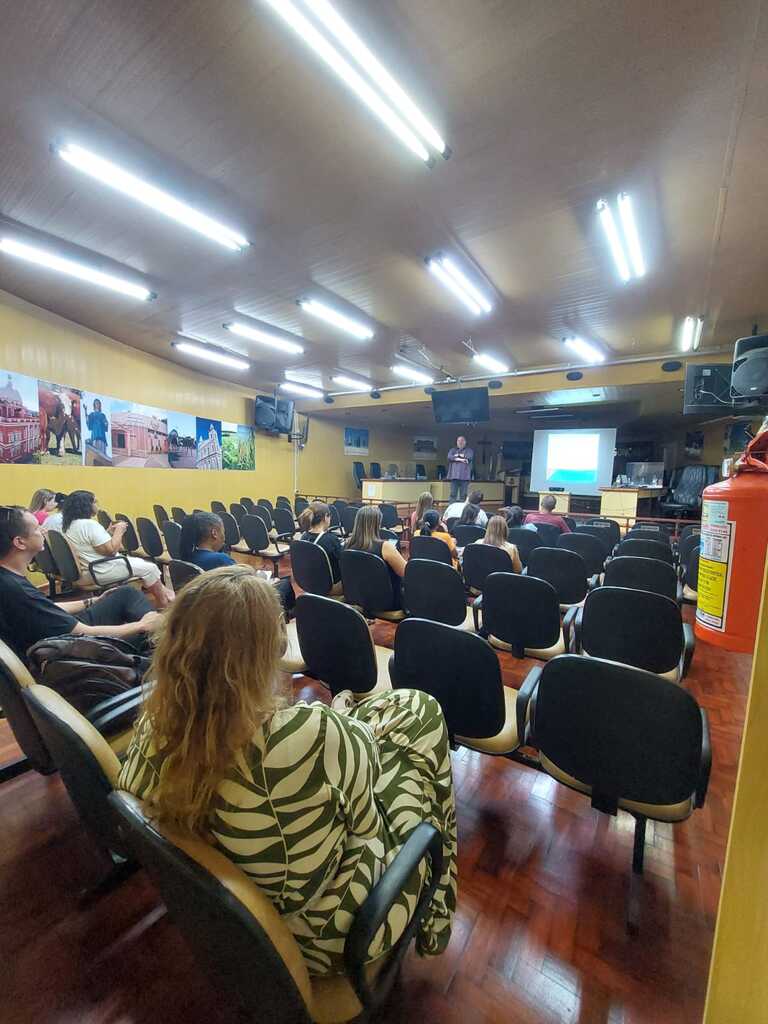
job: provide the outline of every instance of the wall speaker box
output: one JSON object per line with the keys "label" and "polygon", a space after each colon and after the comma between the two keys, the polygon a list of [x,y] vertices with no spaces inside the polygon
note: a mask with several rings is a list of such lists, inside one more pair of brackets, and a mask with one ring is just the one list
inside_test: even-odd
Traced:
{"label": "wall speaker box", "polygon": [[755,400],[768,398],[768,334],[738,339],[735,344],[730,393],[733,400]]}

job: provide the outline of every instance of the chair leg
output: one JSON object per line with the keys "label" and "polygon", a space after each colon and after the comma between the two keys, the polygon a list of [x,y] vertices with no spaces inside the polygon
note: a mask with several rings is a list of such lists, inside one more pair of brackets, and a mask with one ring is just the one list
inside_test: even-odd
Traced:
{"label": "chair leg", "polygon": [[121,860],[113,860],[112,866],[100,880],[92,886],[83,889],[78,895],[78,903],[84,908],[113,891],[140,869],[137,861],[119,859]]}
{"label": "chair leg", "polygon": [[32,766],[27,757],[23,756],[0,765],[0,785],[32,769]]}
{"label": "chair leg", "polygon": [[641,899],[643,887],[642,879],[644,867],[644,859],[647,818],[642,815],[635,815],[635,825],[632,868],[627,909],[627,931],[634,936],[638,934],[641,914]]}

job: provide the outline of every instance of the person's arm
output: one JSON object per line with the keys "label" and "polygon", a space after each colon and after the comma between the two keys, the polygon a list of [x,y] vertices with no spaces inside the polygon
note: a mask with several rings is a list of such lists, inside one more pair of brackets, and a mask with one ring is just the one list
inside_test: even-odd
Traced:
{"label": "person's arm", "polygon": [[162,617],[160,613],[155,611],[149,611],[141,619],[136,622],[119,625],[87,625],[78,621],[70,635],[110,636],[116,638],[126,638],[145,632],[154,632]]}
{"label": "person's arm", "polygon": [[106,557],[122,552],[122,543],[123,537],[127,528],[127,524],[122,520],[111,526],[109,532],[110,536],[109,540],[99,544],[94,544],[94,549],[100,554]]}
{"label": "person's arm", "polygon": [[513,565],[513,571],[519,575],[522,571],[522,565],[518,550],[515,544],[508,544],[507,550]]}
{"label": "person's arm", "polygon": [[449,449],[447,457],[447,461],[450,462],[460,461],[461,460],[457,457],[458,453],[458,449],[454,447],[454,448]]}
{"label": "person's arm", "polygon": [[382,556],[384,560],[396,574],[400,577],[404,576],[407,563],[396,547],[394,542],[388,540],[383,543],[382,548]]}
{"label": "person's arm", "polygon": [[561,533],[566,534],[572,532],[567,522],[560,516],[560,525]]}

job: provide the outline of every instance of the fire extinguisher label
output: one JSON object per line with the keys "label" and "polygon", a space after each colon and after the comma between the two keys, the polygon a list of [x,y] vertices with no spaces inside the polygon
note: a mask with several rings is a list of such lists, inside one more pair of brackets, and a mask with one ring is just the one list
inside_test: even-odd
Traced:
{"label": "fire extinguisher label", "polygon": [[698,582],[697,620],[711,629],[724,632],[727,614],[730,573],[730,560],[735,534],[735,522],[728,521],[728,501],[711,501],[704,499],[702,511],[701,549]]}

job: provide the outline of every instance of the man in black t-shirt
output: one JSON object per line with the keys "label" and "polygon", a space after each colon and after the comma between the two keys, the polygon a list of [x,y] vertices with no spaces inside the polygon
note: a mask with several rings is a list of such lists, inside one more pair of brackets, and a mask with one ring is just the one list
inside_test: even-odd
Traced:
{"label": "man in black t-shirt", "polygon": [[44,545],[44,534],[34,515],[18,506],[0,506],[0,637],[24,662],[29,648],[41,639],[64,635],[97,635],[130,639],[155,629],[160,618],[141,591],[129,586],[117,588],[100,597],[56,604],[35,588],[26,575],[27,567]]}

